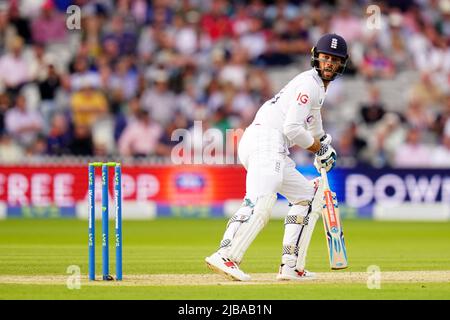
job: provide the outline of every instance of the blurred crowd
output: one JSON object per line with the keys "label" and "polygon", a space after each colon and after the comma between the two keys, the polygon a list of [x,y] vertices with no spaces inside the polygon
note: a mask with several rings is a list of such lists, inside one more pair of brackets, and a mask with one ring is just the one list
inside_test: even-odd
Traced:
{"label": "blurred crowd", "polygon": [[[173,131],[180,128],[191,129],[195,120],[201,120],[203,129],[217,128],[225,133],[227,129],[244,128],[250,124],[258,108],[284,84],[273,84],[268,73],[277,68],[293,67],[301,72],[309,68],[310,49],[322,34],[335,31],[348,41],[351,60],[341,80],[358,78],[365,83],[365,101],[360,104],[351,119],[332,132],[337,151],[343,165],[395,166],[402,167],[450,167],[450,0],[386,1],[382,2],[354,1],[280,1],[132,0],[0,0],[0,161],[17,161],[27,157],[75,155],[80,156],[169,157],[173,146],[179,142],[171,139]],[[393,111],[377,85],[378,81],[395,79],[400,73],[414,71],[416,75],[398,95],[406,95],[405,105],[401,111]],[[334,99],[332,94],[323,107],[346,109],[345,99]],[[293,150],[293,157],[301,163],[311,157],[302,150]],[[70,5],[77,5],[82,15],[77,29],[77,10],[66,11]]]}

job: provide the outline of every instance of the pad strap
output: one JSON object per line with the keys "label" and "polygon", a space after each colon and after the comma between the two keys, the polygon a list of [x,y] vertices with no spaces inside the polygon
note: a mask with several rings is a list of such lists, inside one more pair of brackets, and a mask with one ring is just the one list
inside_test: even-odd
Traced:
{"label": "pad strap", "polygon": [[289,245],[284,245],[283,248],[283,253],[281,254],[285,255],[285,254],[298,256],[299,250],[299,246]]}
{"label": "pad strap", "polygon": [[287,215],[285,219],[285,225],[288,224],[295,224],[304,225],[308,225],[309,217],[309,215],[305,216],[297,215]]}

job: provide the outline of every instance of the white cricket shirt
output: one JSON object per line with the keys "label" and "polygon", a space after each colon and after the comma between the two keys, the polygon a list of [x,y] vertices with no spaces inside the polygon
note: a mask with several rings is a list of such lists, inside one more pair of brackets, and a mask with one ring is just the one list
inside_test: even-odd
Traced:
{"label": "white cricket shirt", "polygon": [[287,148],[296,145],[306,149],[312,145],[315,137],[319,138],[324,135],[321,115],[320,111],[324,101],[326,93],[324,85],[316,70],[313,68],[298,75],[294,78],[270,100],[266,101],[258,111],[252,124],[257,124],[270,127],[275,129],[282,133],[287,142]]}

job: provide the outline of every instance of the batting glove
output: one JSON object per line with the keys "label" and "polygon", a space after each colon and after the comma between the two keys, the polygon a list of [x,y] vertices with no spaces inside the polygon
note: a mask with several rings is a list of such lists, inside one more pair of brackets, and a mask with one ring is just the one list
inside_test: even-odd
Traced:
{"label": "batting glove", "polygon": [[327,134],[323,135],[320,139],[321,144],[323,144],[330,145],[332,141],[332,139],[331,135]]}
{"label": "batting glove", "polygon": [[337,156],[336,152],[332,146],[327,144],[322,143],[320,149],[316,154],[314,162],[314,165],[320,174],[320,168],[325,168],[328,173],[335,165]]}

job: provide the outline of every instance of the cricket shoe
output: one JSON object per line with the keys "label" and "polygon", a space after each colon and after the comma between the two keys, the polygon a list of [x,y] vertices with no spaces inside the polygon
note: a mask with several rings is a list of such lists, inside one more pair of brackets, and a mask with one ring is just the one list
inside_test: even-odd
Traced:
{"label": "cricket shoe", "polygon": [[316,274],[314,272],[310,272],[306,270],[300,271],[296,269],[293,267],[291,267],[286,264],[281,264],[279,270],[279,272],[276,278],[278,280],[311,280],[316,278]]}
{"label": "cricket shoe", "polygon": [[223,257],[217,252],[206,258],[205,258],[208,268],[217,273],[222,274],[233,280],[238,281],[248,281],[252,278],[245,273],[239,268],[238,264],[231,260],[227,258]]}

